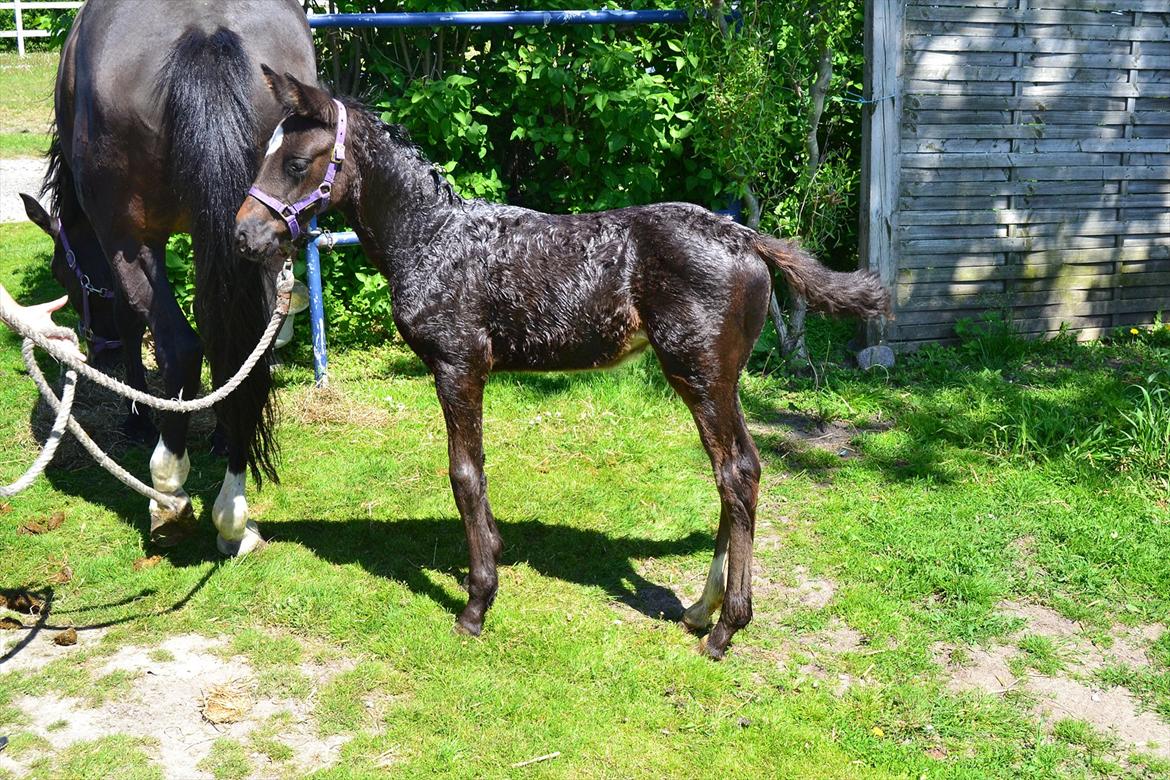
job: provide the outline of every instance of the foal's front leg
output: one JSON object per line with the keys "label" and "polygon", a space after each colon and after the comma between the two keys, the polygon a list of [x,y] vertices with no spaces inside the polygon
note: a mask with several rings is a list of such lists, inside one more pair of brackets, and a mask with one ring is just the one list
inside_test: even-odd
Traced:
{"label": "foal's front leg", "polygon": [[438,364],[433,367],[438,395],[447,425],[449,452],[449,475],[456,503],[464,523],[469,547],[468,604],[458,618],[456,629],[476,636],[481,633],[485,614],[495,598],[498,583],[496,565],[501,549],[501,540],[487,500],[482,441],[482,401],[486,372],[448,364]]}

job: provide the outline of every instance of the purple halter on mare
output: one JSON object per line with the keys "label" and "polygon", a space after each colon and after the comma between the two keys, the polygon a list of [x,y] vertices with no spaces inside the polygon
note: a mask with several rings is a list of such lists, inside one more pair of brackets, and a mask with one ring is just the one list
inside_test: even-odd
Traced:
{"label": "purple halter on mare", "polygon": [[319,201],[323,201],[322,210],[327,207],[334,179],[345,158],[345,145],[347,129],[347,110],[341,102],[333,99],[338,111],[336,135],[334,147],[323,181],[314,191],[294,204],[289,204],[263,191],[255,186],[251,187],[248,194],[264,204],[285,221],[289,228],[292,240],[296,240],[302,232],[297,217]]}
{"label": "purple halter on mare", "polygon": [[88,275],[80,267],[68,240],[63,224],[58,220],[57,224],[58,234],[64,251],[67,264],[77,277],[81,288],[82,306],[82,316],[78,326],[79,335],[90,344],[94,353],[104,350],[111,350],[120,348],[122,344],[121,340],[108,340],[94,333],[92,329],[89,299],[91,293],[105,299],[112,300],[115,296],[113,289],[94,287]]}

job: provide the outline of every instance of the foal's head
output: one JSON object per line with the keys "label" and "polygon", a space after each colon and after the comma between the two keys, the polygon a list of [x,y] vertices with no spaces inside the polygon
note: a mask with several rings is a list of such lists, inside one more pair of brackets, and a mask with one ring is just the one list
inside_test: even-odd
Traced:
{"label": "foal's head", "polygon": [[[88,343],[91,363],[103,366],[113,359],[119,344],[119,339],[115,316],[114,281],[105,255],[88,219],[81,215],[64,224],[51,216],[32,195],[21,193],[27,217],[53,239],[54,243],[51,271],[55,279],[67,292],[71,306],[79,317],[81,334]],[[94,360],[101,354],[105,359]]]}
{"label": "foal's head", "polygon": [[262,64],[265,80],[286,113],[286,117],[277,127],[268,145],[252,190],[236,215],[237,252],[246,257],[261,261],[290,253],[296,240],[303,236],[312,217],[346,201],[355,174],[353,164],[344,164],[345,149],[344,132],[347,112],[327,91],[301,82],[289,74],[281,76]]}

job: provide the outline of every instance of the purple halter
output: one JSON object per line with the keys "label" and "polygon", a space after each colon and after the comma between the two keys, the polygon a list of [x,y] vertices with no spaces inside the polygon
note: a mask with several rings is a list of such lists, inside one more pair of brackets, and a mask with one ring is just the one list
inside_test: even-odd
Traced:
{"label": "purple halter", "polygon": [[121,340],[109,340],[94,333],[92,329],[89,296],[93,294],[108,300],[114,299],[115,295],[112,289],[94,287],[88,275],[80,267],[68,240],[63,224],[58,218],[57,227],[58,235],[65,253],[66,263],[77,277],[81,288],[82,306],[82,316],[78,326],[79,335],[89,342],[95,354],[103,350],[113,350],[122,346]]}
{"label": "purple halter", "polygon": [[264,204],[285,221],[288,226],[293,241],[299,237],[301,230],[298,217],[319,201],[323,201],[325,207],[330,199],[333,181],[345,158],[345,145],[347,129],[347,112],[345,107],[340,101],[333,99],[338,111],[337,127],[334,148],[322,183],[310,194],[293,204],[289,204],[282,200],[266,193],[256,186],[251,187],[248,194]]}

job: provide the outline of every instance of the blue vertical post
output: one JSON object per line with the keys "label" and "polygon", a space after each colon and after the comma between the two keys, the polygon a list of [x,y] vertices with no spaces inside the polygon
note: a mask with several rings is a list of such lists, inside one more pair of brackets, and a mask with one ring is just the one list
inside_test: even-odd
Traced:
{"label": "blue vertical post", "polygon": [[[320,252],[316,237],[310,237],[305,250],[307,283],[309,294],[309,308],[312,338],[314,370],[316,387],[324,387],[328,384],[327,367],[327,356],[320,259]],[[317,221],[315,217],[309,223],[309,231],[316,231]]]}

